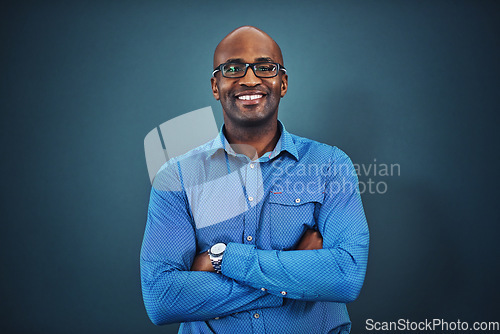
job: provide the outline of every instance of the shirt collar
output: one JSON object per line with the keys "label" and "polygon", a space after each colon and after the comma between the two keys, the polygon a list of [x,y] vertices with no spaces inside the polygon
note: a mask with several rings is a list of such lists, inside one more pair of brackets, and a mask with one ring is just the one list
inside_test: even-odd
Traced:
{"label": "shirt collar", "polygon": [[[280,154],[281,152],[286,151],[292,155],[298,162],[299,156],[296,145],[293,141],[291,134],[287,131],[281,121],[278,120],[278,126],[280,130],[281,134],[279,139],[275,147],[271,152],[267,158],[272,159]],[[237,155],[231,147],[224,134],[224,125],[222,125],[218,136],[213,140],[211,145],[209,148],[210,153],[207,155],[207,159],[212,156],[217,152],[221,150],[225,150],[228,154]]]}

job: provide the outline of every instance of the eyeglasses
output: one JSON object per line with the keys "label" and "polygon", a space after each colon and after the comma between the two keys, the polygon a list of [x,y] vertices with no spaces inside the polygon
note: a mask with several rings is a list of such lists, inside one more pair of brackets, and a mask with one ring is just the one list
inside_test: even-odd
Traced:
{"label": "eyeglasses", "polygon": [[215,68],[211,75],[215,76],[216,71],[220,71],[224,77],[229,78],[241,78],[245,76],[249,67],[252,69],[256,77],[263,78],[271,78],[277,76],[278,72],[282,69],[286,74],[286,69],[278,63],[265,62],[253,63],[240,63],[230,62],[221,64]]}

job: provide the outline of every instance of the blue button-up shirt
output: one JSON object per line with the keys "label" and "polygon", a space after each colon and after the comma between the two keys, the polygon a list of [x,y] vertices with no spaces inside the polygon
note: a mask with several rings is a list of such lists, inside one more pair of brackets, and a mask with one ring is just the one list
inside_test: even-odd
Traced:
{"label": "blue button-up shirt", "polygon": [[[252,160],[245,155],[236,153],[228,143],[222,129],[215,139],[165,164],[156,175],[151,192],[146,228],[141,253],[141,277],[144,302],[150,319],[156,324],[182,322],[179,333],[348,333],[351,325],[345,304],[356,299],[363,283],[367,262],[369,235],[358,187],[356,172],[349,158],[338,148],[290,134],[279,121],[280,138],[274,150]],[[204,252],[217,242],[227,243],[227,247],[222,259],[222,274],[208,272],[190,271],[195,255]],[[318,250],[293,250],[306,229],[317,229],[323,237],[323,248]]]}

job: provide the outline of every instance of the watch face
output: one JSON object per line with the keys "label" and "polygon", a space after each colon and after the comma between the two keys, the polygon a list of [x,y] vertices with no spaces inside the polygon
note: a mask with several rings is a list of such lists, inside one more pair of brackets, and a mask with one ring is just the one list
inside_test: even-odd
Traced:
{"label": "watch face", "polygon": [[211,247],[210,252],[211,253],[215,256],[222,254],[225,250],[226,249],[226,245],[223,243],[217,243]]}

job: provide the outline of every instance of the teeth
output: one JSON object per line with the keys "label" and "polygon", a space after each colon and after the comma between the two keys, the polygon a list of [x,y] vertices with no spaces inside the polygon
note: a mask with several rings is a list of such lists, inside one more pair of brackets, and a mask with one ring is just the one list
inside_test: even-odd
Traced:
{"label": "teeth", "polygon": [[244,95],[238,96],[238,99],[243,100],[254,100],[260,98],[262,98],[263,95],[259,94],[255,95]]}

